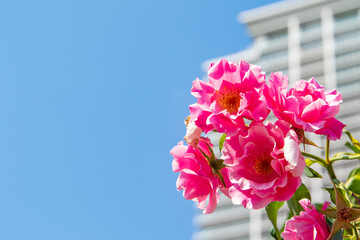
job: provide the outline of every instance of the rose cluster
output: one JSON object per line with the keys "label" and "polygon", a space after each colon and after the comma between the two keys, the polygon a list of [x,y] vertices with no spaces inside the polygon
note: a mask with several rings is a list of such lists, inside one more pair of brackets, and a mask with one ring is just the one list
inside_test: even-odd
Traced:
{"label": "rose cluster", "polygon": [[[173,161],[173,171],[180,173],[177,183],[178,190],[184,190],[184,198],[196,201],[199,208],[204,209],[204,213],[210,213],[214,211],[219,200],[218,188],[232,200],[233,204],[241,205],[246,208],[257,209],[263,208],[273,201],[286,201],[290,199],[301,184],[301,176],[305,167],[305,162],[300,150],[299,144],[307,142],[303,132],[312,132],[316,134],[325,135],[330,141],[339,139],[345,125],[334,117],[339,111],[339,105],[342,101],[341,95],[335,90],[327,91],[311,77],[309,81],[301,80],[295,83],[294,87],[288,89],[288,77],[279,72],[272,73],[266,84],[266,77],[259,66],[250,64],[245,61],[234,63],[223,59],[215,63],[211,64],[208,71],[209,82],[196,79],[190,92],[198,101],[189,106],[190,115],[186,122],[187,130],[185,137],[186,145],[181,142],[171,150]],[[215,131],[224,134],[225,139],[219,159],[215,157],[210,140],[201,134]],[[278,120],[274,123],[265,121],[271,111]],[[286,235],[291,235],[290,229]]]}

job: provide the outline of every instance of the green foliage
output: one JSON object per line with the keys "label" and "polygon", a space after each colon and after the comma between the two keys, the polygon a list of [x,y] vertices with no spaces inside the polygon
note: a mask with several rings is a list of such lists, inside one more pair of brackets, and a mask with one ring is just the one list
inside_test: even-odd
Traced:
{"label": "green foliage", "polygon": [[[332,239],[333,240],[343,240],[343,236],[342,235],[343,231],[341,230],[335,234]],[[335,220],[336,219],[328,218],[330,217],[325,217],[325,220],[330,229],[332,229],[333,224]]]}
{"label": "green foliage", "polygon": [[332,201],[332,203],[336,204],[336,200],[334,188],[322,188],[325,190],[329,193],[331,201]]}
{"label": "green foliage", "polygon": [[348,179],[345,184],[345,187],[354,193],[358,195],[360,195],[360,167],[353,169],[350,173]]}
{"label": "green foliage", "polygon": [[346,142],[345,145],[347,147],[356,153],[360,153],[359,149],[355,146],[348,142]]}
{"label": "green foliage", "polygon": [[274,228],[273,227],[270,231],[270,235],[275,239],[277,239],[276,232]]}
{"label": "green foliage", "polygon": [[348,228],[350,229],[344,229],[343,234],[343,239],[346,240],[358,240],[358,239],[357,235],[355,231],[357,231],[357,230],[353,228]]}
{"label": "green foliage", "polygon": [[[272,224],[274,228],[275,235],[275,239],[279,239],[280,235],[280,233],[277,227],[277,218],[278,210],[283,206],[284,202],[281,202],[275,201],[273,202],[272,202],[265,207],[267,215]],[[274,237],[273,233],[272,236]]]}
{"label": "green foliage", "polygon": [[357,139],[353,138],[353,137],[350,132],[344,129],[343,131],[349,138],[351,142],[352,143],[348,142],[344,145],[346,146],[352,150],[356,153],[360,153],[360,143]]}
{"label": "green foliage", "polygon": [[350,156],[355,155],[353,153],[345,152],[339,152],[335,154],[334,154],[333,158],[337,158],[345,156]]}
{"label": "green foliage", "polygon": [[349,174],[348,178],[350,178],[354,176],[359,176],[360,174],[360,167],[356,168],[354,168]]}
{"label": "green foliage", "polygon": [[290,210],[293,215],[299,215],[302,210],[303,212],[303,209],[301,205],[299,204],[299,200],[306,198],[310,200],[311,202],[311,196],[309,191],[307,187],[303,184],[302,183],[291,199],[287,201],[288,206]]}
{"label": "green foliage", "polygon": [[307,177],[312,178],[322,178],[321,174],[318,173],[318,172],[311,168],[307,166],[305,166],[304,172]]}
{"label": "green foliage", "polygon": [[312,160],[312,159],[307,158],[306,157],[305,162],[308,167],[315,163],[317,163],[317,161],[316,160]]}
{"label": "green foliage", "polygon": [[[345,185],[341,183],[337,188],[340,192],[344,199],[350,207],[357,206],[359,205],[359,196],[353,192],[348,189],[347,189]],[[323,188],[330,194],[330,198],[333,203],[336,204],[336,200],[334,188]]]}
{"label": "green foliage", "polygon": [[226,139],[226,134],[223,134],[220,139],[219,141],[219,145],[220,153],[222,151],[224,143]]}
{"label": "green foliage", "polygon": [[338,188],[343,196],[345,201],[346,201],[348,206],[352,207],[360,205],[359,204],[359,199],[357,195],[353,192],[348,189],[343,183],[340,183]]}

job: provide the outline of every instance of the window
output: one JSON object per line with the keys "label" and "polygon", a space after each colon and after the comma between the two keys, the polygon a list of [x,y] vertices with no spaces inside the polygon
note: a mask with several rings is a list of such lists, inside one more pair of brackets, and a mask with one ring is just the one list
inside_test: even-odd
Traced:
{"label": "window", "polygon": [[357,95],[360,91],[360,81],[357,81],[350,84],[346,84],[338,85],[337,89],[340,91],[343,97],[347,97],[347,95],[351,95],[351,93],[356,93]]}
{"label": "window", "polygon": [[356,31],[347,32],[342,34],[336,35],[335,38],[335,43],[337,44],[347,40],[359,40],[360,38],[360,30],[356,30]]}
{"label": "window", "polygon": [[[360,66],[358,65],[356,66],[354,66],[346,68],[339,70],[337,70],[337,74],[338,86],[344,85],[345,83],[350,81],[355,78],[358,78],[360,75]],[[360,81],[359,82],[360,84]]]}
{"label": "window", "polygon": [[309,36],[320,35],[321,35],[321,24],[320,20],[315,20],[317,21],[313,21],[301,24],[300,29],[302,39],[303,38],[305,38]]}
{"label": "window", "polygon": [[277,51],[266,53],[261,56],[261,62],[264,61],[273,60],[271,59],[279,58],[283,58],[288,56],[288,52],[287,49],[285,49],[283,50]]}
{"label": "window", "polygon": [[352,52],[347,52],[347,53],[336,56],[336,66],[338,67],[345,64],[353,63],[358,60],[360,55],[360,51],[350,51]]}
{"label": "window", "polygon": [[359,16],[358,9],[355,9],[350,11],[341,13],[334,16],[334,20],[335,28],[341,28],[345,26],[354,25],[359,22]]}
{"label": "window", "polygon": [[335,36],[335,45],[336,51],[344,51],[351,50],[358,47],[358,46],[360,39],[360,30],[356,30],[358,31],[345,32],[347,33],[340,34]]}
{"label": "window", "polygon": [[334,18],[335,23],[348,22],[358,18],[358,9],[353,9],[353,10],[345,12],[340,13],[335,15]]}
{"label": "window", "polygon": [[322,41],[321,39],[319,40],[313,41],[301,44],[301,47],[302,51],[306,51],[311,50],[318,48],[322,46]]}
{"label": "window", "polygon": [[278,31],[267,34],[267,38],[268,44],[272,45],[276,44],[286,44],[287,42],[287,30],[285,29]]}

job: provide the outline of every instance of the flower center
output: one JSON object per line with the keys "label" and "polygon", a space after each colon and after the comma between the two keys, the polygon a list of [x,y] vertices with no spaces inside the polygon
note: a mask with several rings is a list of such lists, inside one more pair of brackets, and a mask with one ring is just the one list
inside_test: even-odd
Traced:
{"label": "flower center", "polygon": [[265,156],[257,159],[254,164],[254,169],[257,174],[265,175],[265,176],[270,174],[271,172],[272,174],[273,169],[271,165],[271,160],[273,159],[269,156]]}
{"label": "flower center", "polygon": [[350,218],[351,220],[352,215],[349,210],[349,207],[343,207],[337,211],[337,218],[340,223],[341,223],[343,227],[347,229],[351,227],[350,222]]}
{"label": "flower center", "polygon": [[218,93],[220,94],[220,96],[219,101],[222,107],[226,109],[230,114],[235,113],[237,112],[239,107],[240,107],[240,102],[241,98],[239,95],[239,90],[236,88],[235,88],[228,90],[227,88],[226,91]]}
{"label": "flower center", "polygon": [[304,130],[296,127],[292,126],[292,128],[296,133],[298,137],[299,141],[300,142],[304,142],[304,136],[305,138]]}

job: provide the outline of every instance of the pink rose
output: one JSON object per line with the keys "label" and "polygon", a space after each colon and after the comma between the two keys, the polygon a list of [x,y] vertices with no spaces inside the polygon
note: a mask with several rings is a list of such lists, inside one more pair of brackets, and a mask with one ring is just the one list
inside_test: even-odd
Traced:
{"label": "pink rose", "polygon": [[[327,240],[330,234],[329,228],[325,221],[324,216],[318,212],[308,199],[303,199],[299,201],[299,202],[304,209],[299,216],[295,216],[286,222],[284,231],[281,236],[286,240]],[[328,206],[329,202],[326,202],[321,210],[325,210]]]}
{"label": "pink rose", "polygon": [[194,147],[196,147],[198,143],[198,141],[201,135],[202,131],[202,129],[196,126],[192,118],[190,117],[189,121],[187,124],[187,129],[186,134],[184,138],[186,142]]}
{"label": "pink rose", "polygon": [[304,131],[313,132],[317,134],[326,135],[329,140],[336,140],[341,138],[342,129],[346,126],[334,117],[339,112],[340,108],[339,104],[342,102],[341,94],[335,90],[329,91],[325,91],[323,86],[319,85],[312,77],[309,81],[301,80],[296,82],[295,86],[288,91],[288,76],[283,76],[281,72],[271,73],[268,86],[266,86],[263,92],[267,102],[267,106],[272,110],[277,118],[287,121],[296,128],[303,129]]}
{"label": "pink rose", "polygon": [[224,145],[223,152],[224,163],[229,167],[229,173],[230,179],[233,185],[229,188],[230,195],[234,204],[240,204],[247,208],[259,209],[264,207],[273,201],[285,201],[290,199],[301,183],[301,175],[305,166],[305,162],[303,157],[300,152],[298,139],[295,132],[288,123],[279,120],[275,124],[271,123],[264,124],[260,122],[252,122],[246,131],[227,138]]}
{"label": "pink rose", "polygon": [[[180,172],[176,185],[178,190],[184,190],[183,194],[184,198],[189,200],[191,199],[197,202],[200,209],[204,209],[203,213],[212,213],[215,209],[220,198],[218,191],[219,187],[225,194],[229,196],[227,188],[222,183],[222,179],[216,173],[216,167],[212,166],[206,158],[201,152],[201,151],[208,156],[212,156],[208,146],[212,147],[212,146],[209,140],[201,137],[198,142],[198,147],[186,146],[181,142],[170,151],[174,158],[172,165],[174,172]],[[226,186],[230,186],[230,182],[228,176],[227,168],[223,168],[219,170]]]}
{"label": "pink rose", "polygon": [[230,135],[234,135],[245,125],[243,118],[257,121],[261,121],[265,119],[269,113],[269,111],[266,106],[264,97],[262,95],[262,91],[265,85],[265,75],[261,72],[261,68],[243,61],[238,64],[223,59],[218,62],[211,65],[208,71],[209,82],[205,82],[197,79],[193,82],[193,86],[191,90],[192,94],[197,98],[197,103],[190,106],[191,117],[194,118],[195,124],[199,127],[206,133],[215,129],[220,132]]}

